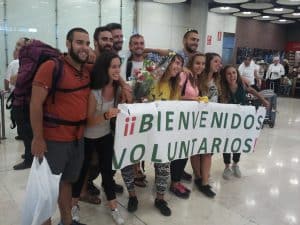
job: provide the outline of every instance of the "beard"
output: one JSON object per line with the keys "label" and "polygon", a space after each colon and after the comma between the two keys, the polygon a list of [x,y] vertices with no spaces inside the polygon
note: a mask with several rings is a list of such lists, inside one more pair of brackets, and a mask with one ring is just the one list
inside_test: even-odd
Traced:
{"label": "beard", "polygon": [[98,50],[100,53],[103,52],[108,51],[112,51],[113,50],[112,46],[108,45],[100,45],[98,42]]}
{"label": "beard", "polygon": [[[87,56],[85,60],[84,60],[79,57],[78,53],[75,52],[72,45],[71,44],[71,48],[69,53],[71,58],[77,63],[82,64],[86,63],[88,61],[88,57]],[[88,53],[87,54],[88,56]]]}
{"label": "beard", "polygon": [[116,42],[115,44],[114,42],[113,48],[116,52],[117,50],[117,52],[122,50],[123,42]]}
{"label": "beard", "polygon": [[186,50],[190,53],[195,53],[197,50],[197,45],[195,50],[191,47],[186,44],[185,47]]}

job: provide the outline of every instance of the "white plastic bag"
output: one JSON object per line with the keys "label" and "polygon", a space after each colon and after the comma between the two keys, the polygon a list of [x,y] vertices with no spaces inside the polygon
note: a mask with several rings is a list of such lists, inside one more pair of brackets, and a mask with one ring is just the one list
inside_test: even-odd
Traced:
{"label": "white plastic bag", "polygon": [[26,190],[25,201],[23,206],[22,215],[21,225],[40,225],[43,223],[55,213],[56,209],[59,190],[59,184],[61,175],[56,175],[52,174],[51,170],[45,157],[44,157],[40,165],[38,158],[34,157],[27,184]]}

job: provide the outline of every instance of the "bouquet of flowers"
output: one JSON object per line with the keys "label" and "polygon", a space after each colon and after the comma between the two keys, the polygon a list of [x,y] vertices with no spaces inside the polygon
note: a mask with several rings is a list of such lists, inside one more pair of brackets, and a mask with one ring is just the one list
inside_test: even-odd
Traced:
{"label": "bouquet of flowers", "polygon": [[140,102],[149,95],[151,89],[156,79],[157,81],[158,77],[155,72],[156,66],[154,62],[148,59],[145,59],[143,63],[143,68],[138,70],[134,71],[133,88],[133,92],[134,98],[135,100]]}

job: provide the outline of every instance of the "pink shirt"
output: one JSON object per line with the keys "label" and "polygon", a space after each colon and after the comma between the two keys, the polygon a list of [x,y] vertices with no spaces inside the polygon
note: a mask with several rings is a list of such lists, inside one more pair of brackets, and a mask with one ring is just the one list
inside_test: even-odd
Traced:
{"label": "pink shirt", "polygon": [[189,79],[188,78],[188,74],[186,74],[187,73],[183,72],[181,73],[180,74],[180,82],[179,84],[182,89],[187,79],[187,81],[186,86],[184,94],[184,97],[190,98],[194,98],[199,96],[199,90],[197,86],[195,87],[193,87]]}

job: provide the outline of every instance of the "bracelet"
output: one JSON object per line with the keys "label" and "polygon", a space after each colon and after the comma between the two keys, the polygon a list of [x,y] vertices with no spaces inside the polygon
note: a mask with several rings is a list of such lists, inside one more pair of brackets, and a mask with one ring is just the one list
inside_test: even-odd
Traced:
{"label": "bracelet", "polygon": [[109,120],[108,116],[107,118],[107,113],[106,111],[103,115],[103,116],[105,120]]}

